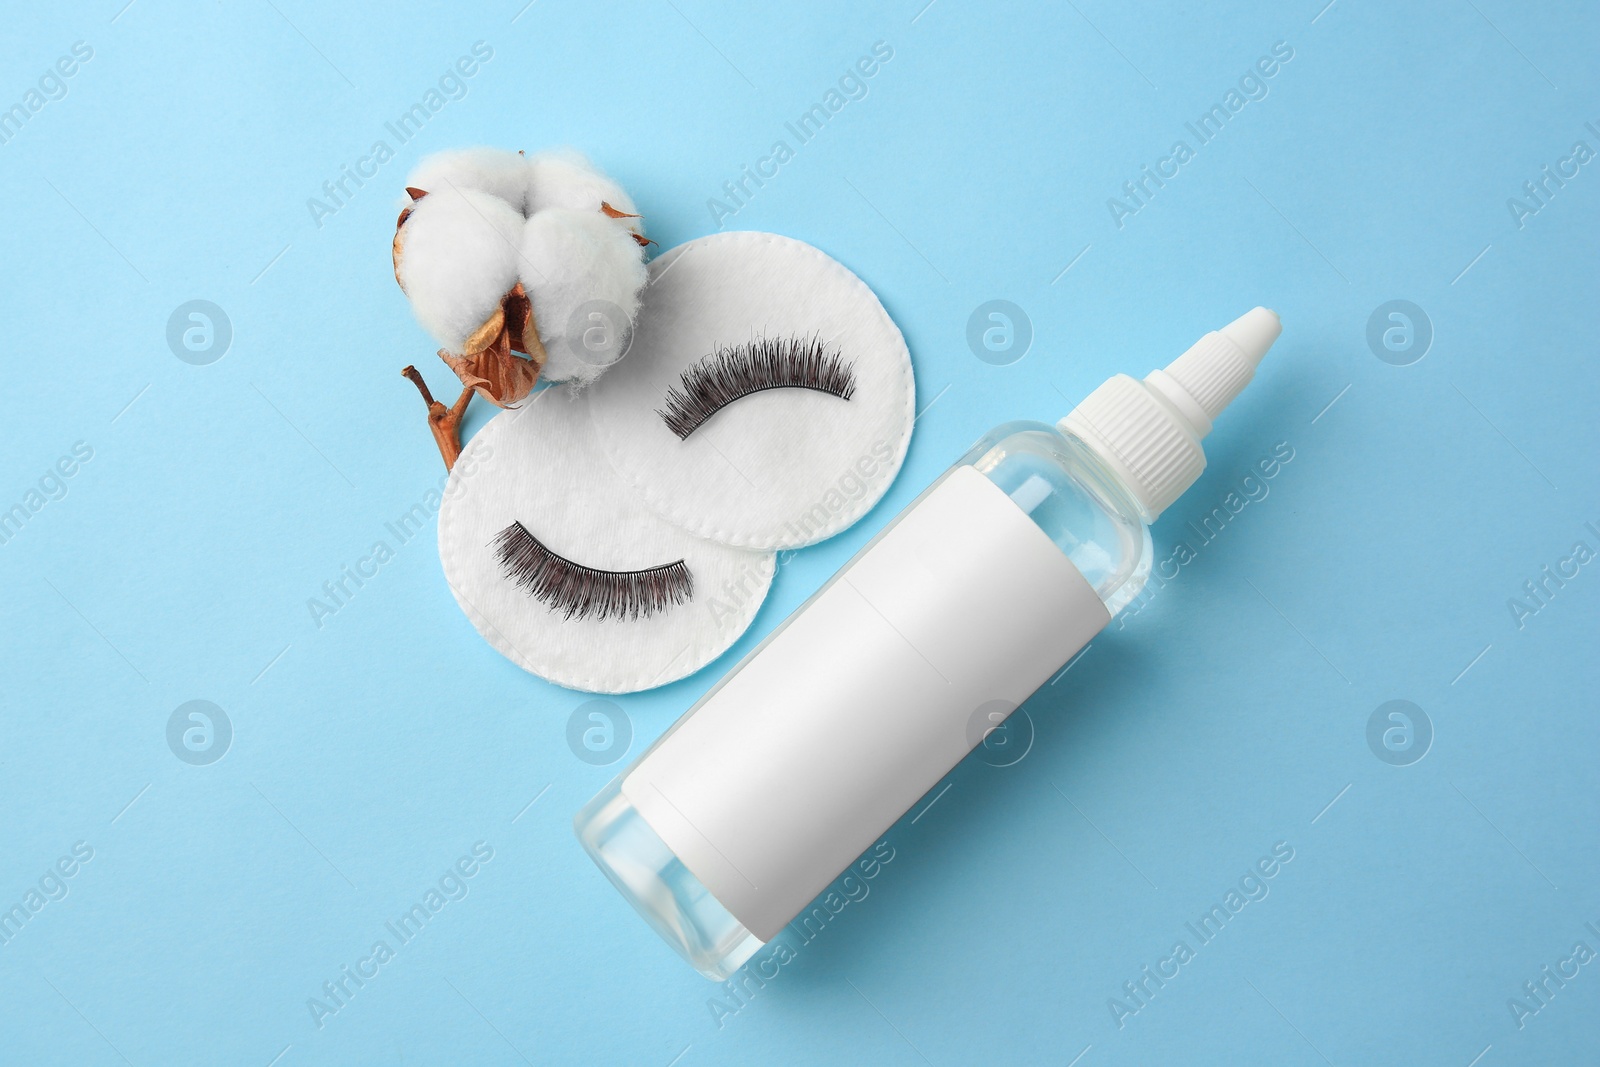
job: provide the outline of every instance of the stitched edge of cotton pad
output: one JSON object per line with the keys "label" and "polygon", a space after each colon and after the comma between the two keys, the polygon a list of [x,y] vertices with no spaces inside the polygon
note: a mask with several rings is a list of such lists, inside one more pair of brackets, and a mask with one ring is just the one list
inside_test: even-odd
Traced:
{"label": "stitched edge of cotton pad", "polygon": [[863,493],[861,507],[856,513],[842,512],[822,525],[810,539],[799,541],[781,536],[781,528],[768,535],[735,532],[691,512],[676,498],[665,496],[646,480],[633,477],[616,462],[615,435],[607,433],[604,422],[590,417],[605,456],[619,478],[635,490],[654,512],[681,528],[698,535],[737,548],[772,551],[800,548],[824,541],[844,531],[867,514],[887,492],[897,478],[908,451],[916,414],[916,390],[912,363],[904,335],[872,289],[849,268],[820,249],[797,239],[760,231],[733,231],[702,236],[662,253],[649,264],[650,278],[645,290],[647,300],[650,284],[680,259],[714,243],[732,242],[792,246],[824,261],[831,269],[840,273],[870,299],[891,326],[903,352],[898,380],[907,398],[904,427],[892,449],[889,472],[875,492]]}

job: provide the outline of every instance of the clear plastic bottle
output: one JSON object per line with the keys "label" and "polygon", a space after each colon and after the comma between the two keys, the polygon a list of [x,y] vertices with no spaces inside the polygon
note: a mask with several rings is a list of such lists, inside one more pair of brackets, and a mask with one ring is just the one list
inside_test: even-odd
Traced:
{"label": "clear plastic bottle", "polygon": [[[801,698],[782,720],[763,724],[762,685],[804,685],[827,665],[806,662],[803,635],[783,635],[810,611],[831,612],[861,584],[902,606],[901,628],[889,628],[914,649],[947,690],[955,691],[972,666],[940,652],[939,636],[905,636],[907,617],[971,614],[973,588],[1017,599],[1016,612],[1066,610],[1074,632],[1012,661],[995,655],[996,669],[1022,679],[996,679],[997,693],[1011,685],[1013,708],[1142,591],[1153,561],[1148,524],[1197,477],[1205,464],[1200,444],[1214,417],[1244,386],[1279,331],[1276,315],[1259,308],[1199,342],[1170,366],[1140,382],[1119,374],[1055,426],[1028,422],[1007,423],[988,434],[730,672],[665,734],[577,814],[574,828],[582,845],[620,892],[659,934],[702,974],[717,981],[729,977],[886,828],[993,728],[991,723],[956,740],[928,709],[933,700],[914,698],[889,742],[796,768],[782,765],[807,758],[795,739],[826,729],[839,739],[839,722],[805,726],[811,707]],[[929,525],[940,507],[935,533],[951,528],[960,551],[941,557],[937,580],[927,581],[925,568],[897,589],[892,565],[884,578],[883,554],[908,552],[894,532],[904,523]],[[831,616],[826,627],[835,669],[870,677],[896,671],[890,653],[870,640],[839,638]],[[728,703],[746,670],[762,679],[753,703],[747,699],[711,740],[672,741],[704,708]],[[678,799],[624,786],[653,759],[678,764],[655,778],[671,783]],[[707,804],[758,809],[748,832],[729,829]],[[783,785],[785,771],[792,782],[824,777],[856,803]],[[707,795],[684,790],[686,780],[714,779]],[[895,714],[881,698],[863,703],[872,716]],[[837,704],[837,691],[817,690],[817,709]],[[959,717],[977,699],[954,697],[950,713]],[[721,898],[690,867],[691,861],[723,888]],[[1046,538],[1020,530],[1012,505]],[[999,510],[965,524],[958,517],[987,507]],[[938,737],[907,737],[906,728],[942,732]],[[864,593],[863,617],[881,613]],[[1005,497],[974,485],[972,471]],[[772,658],[797,660],[774,674]],[[723,744],[731,727],[745,735]],[[693,820],[680,808],[698,802]],[[648,802],[659,829],[638,803]],[[655,756],[671,742],[670,760]],[[752,931],[733,911],[752,917]],[[838,663],[847,654],[863,662]]]}

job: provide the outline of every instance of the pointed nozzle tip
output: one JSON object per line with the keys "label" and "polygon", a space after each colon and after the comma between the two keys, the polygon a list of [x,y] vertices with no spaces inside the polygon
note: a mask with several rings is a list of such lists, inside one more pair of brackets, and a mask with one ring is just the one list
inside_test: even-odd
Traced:
{"label": "pointed nozzle tip", "polygon": [[1276,313],[1269,309],[1258,306],[1222,328],[1220,332],[1236,344],[1249,358],[1253,365],[1257,364],[1282,332],[1281,323]]}

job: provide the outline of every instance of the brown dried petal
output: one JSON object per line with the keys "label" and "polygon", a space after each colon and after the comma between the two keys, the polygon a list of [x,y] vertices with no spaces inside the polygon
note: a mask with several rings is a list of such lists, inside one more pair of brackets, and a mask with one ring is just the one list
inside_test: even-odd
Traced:
{"label": "brown dried petal", "polygon": [[[502,311],[511,349],[529,356],[542,368],[545,358],[545,354],[534,327],[531,301],[526,295],[522,284],[518,282],[502,301]],[[533,344],[531,350],[527,340],[531,335]]]}
{"label": "brown dried petal", "polygon": [[[403,293],[405,292],[405,286],[401,274],[401,263],[403,256],[405,231],[398,225],[392,241],[392,259],[394,276]],[[403,224],[406,215],[402,214],[401,220]]]}
{"label": "brown dried petal", "polygon": [[497,307],[490,317],[466,338],[462,346],[462,354],[472,356],[494,345],[505,331],[506,323],[503,303]]}
{"label": "brown dried petal", "polygon": [[406,186],[406,191],[413,203],[402,209],[398,216],[396,224],[396,232],[392,242],[392,258],[396,280],[404,293],[405,287],[400,275],[400,265],[403,254],[403,245],[402,228],[414,209],[415,203],[428,195],[426,191]]}
{"label": "brown dried petal", "polygon": [[503,408],[512,406],[528,396],[538,379],[540,365],[511,352],[508,334],[502,332],[491,346],[471,355],[456,355],[440,349],[439,356],[457,375],[463,383],[497,406]]}

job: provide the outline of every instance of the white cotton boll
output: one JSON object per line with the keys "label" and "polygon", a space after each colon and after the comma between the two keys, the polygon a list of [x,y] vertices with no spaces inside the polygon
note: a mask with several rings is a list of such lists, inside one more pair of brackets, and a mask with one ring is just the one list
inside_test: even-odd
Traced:
{"label": "white cotton boll", "polygon": [[503,200],[519,213],[526,213],[529,182],[529,162],[521,153],[485,147],[475,147],[436,153],[422,160],[406,181],[406,186],[430,192],[454,189],[482,191]]}
{"label": "white cotton boll", "polygon": [[525,220],[502,199],[481,191],[446,188],[431,191],[415,205],[397,235],[396,275],[420,324],[448,351],[460,353],[467,338],[495,312],[503,298],[518,282],[519,245]]}
{"label": "white cotton boll", "polygon": [[[606,349],[606,339],[625,323],[629,330],[637,314],[640,293],[647,277],[642,250],[619,220],[610,219],[595,209],[548,208],[530,217],[525,225],[517,265],[524,288],[531,299],[538,332],[548,355],[542,377],[555,381],[591,382],[621,355],[615,348]],[[596,314],[579,316],[580,309],[592,300]],[[587,340],[601,339],[599,345],[585,342],[585,330],[596,330]]]}
{"label": "white cotton boll", "polygon": [[[626,214],[637,214],[634,203],[621,186],[595,168],[586,158],[576,152],[560,151],[537,154],[528,158],[528,188],[525,211],[529,215],[552,208],[564,208],[576,211],[600,211],[602,202]],[[629,224],[635,231],[642,232],[641,219],[617,220]]]}

